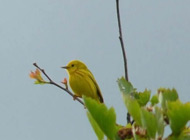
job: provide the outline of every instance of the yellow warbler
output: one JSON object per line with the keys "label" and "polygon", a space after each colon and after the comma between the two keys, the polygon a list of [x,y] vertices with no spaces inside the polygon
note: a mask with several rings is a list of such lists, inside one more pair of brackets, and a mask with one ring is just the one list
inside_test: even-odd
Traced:
{"label": "yellow warbler", "polygon": [[66,69],[69,75],[69,82],[70,86],[74,93],[76,97],[82,97],[82,95],[84,95],[88,97],[90,97],[94,99],[99,102],[103,103],[103,98],[99,87],[93,75],[84,63],[78,60],[72,60],[66,65],[68,66],[61,67]]}

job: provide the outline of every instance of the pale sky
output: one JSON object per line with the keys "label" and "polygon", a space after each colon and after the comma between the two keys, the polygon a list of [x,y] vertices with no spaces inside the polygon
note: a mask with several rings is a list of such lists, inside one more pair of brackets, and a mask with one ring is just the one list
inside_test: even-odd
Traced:
{"label": "pale sky", "polygon": [[[86,115],[86,111],[78,102],[74,101],[68,94],[54,86],[48,85],[33,85],[34,80],[29,78],[30,71],[36,68],[31,64],[36,61],[40,67],[45,69],[51,78],[59,83],[64,77],[68,77],[66,71],[59,67],[66,65],[70,60],[77,59],[82,60],[93,73],[102,91],[105,103],[109,107],[114,106],[117,116],[117,122],[124,125],[126,124],[126,109],[123,103],[117,84],[117,79],[124,75],[123,61],[118,34],[118,30],[115,5],[115,0],[95,0],[91,1],[83,0],[16,0],[0,0],[0,42],[1,78],[0,83],[1,87],[0,100],[0,140],[61,140],[65,139],[74,140],[95,140],[97,139],[91,127]],[[127,54],[128,62],[129,79],[136,88],[141,91],[148,87],[154,94],[158,87],[176,88],[179,94],[180,99],[184,102],[190,101],[190,91],[189,87],[190,81],[190,13],[190,0],[162,0],[156,1],[148,0],[138,1],[120,0],[121,8],[121,16],[125,46]]]}

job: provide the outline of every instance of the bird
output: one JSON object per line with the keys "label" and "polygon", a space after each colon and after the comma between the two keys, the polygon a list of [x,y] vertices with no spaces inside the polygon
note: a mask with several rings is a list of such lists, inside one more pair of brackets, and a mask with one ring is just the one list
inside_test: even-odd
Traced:
{"label": "bird", "polygon": [[66,69],[68,73],[69,77],[69,84],[71,88],[74,93],[74,100],[76,97],[80,97],[80,99],[83,95],[87,97],[90,97],[100,103],[103,103],[104,101],[102,94],[98,85],[93,75],[86,65],[82,61],[78,60],[72,60],[66,66],[60,67]]}

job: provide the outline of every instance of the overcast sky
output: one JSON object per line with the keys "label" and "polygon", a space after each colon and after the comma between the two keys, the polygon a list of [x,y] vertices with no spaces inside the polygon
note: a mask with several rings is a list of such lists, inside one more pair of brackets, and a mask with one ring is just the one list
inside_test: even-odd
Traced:
{"label": "overcast sky", "polygon": [[[117,114],[117,122],[124,125],[126,124],[126,109],[122,101],[121,95],[118,88],[116,80],[124,75],[123,62],[122,54],[118,37],[118,31],[115,4],[114,0],[53,0],[0,0],[0,44],[1,78],[0,83],[1,87],[0,98],[0,140],[60,140],[67,139],[72,140],[76,139],[81,140],[95,140],[97,139],[86,116],[86,111],[78,102],[74,102],[70,96],[63,91],[51,85],[33,85],[34,80],[30,79],[28,74],[36,68],[32,65],[33,61],[46,70],[50,77],[59,83],[64,77],[68,77],[66,71],[59,67],[66,65],[70,60],[77,59],[84,61],[94,75],[102,91],[106,105],[109,107],[113,106]],[[148,87],[154,94],[158,87],[176,88],[182,101],[186,102],[190,100],[190,62],[190,13],[190,0],[163,0],[155,1],[149,0],[137,1],[121,0],[121,16],[125,46],[127,54],[128,62],[129,79],[136,88],[141,91]]]}

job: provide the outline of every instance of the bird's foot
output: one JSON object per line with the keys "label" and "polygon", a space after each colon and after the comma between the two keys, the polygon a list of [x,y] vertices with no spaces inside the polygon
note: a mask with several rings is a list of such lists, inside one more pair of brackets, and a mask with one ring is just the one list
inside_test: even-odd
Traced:
{"label": "bird's foot", "polygon": [[79,97],[81,96],[74,95],[73,98],[73,100],[75,100]]}

